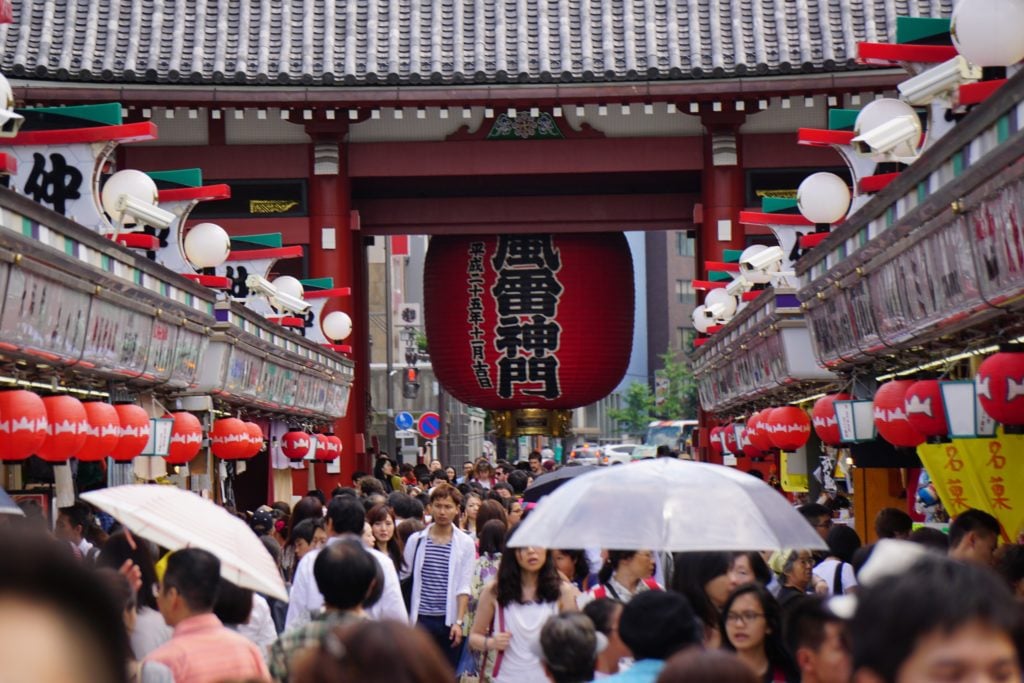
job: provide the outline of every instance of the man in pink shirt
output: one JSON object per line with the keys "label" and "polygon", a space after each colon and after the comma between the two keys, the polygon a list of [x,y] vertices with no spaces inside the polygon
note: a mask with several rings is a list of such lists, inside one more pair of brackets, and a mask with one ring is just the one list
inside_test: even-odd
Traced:
{"label": "man in pink shirt", "polygon": [[177,551],[169,556],[157,601],[159,609],[167,624],[174,629],[172,639],[151,653],[145,660],[158,662],[170,668],[177,683],[215,683],[228,679],[246,679],[269,680],[269,673],[260,650],[247,639],[223,626],[219,619],[212,613],[220,577],[220,561],[208,551],[190,548]]}

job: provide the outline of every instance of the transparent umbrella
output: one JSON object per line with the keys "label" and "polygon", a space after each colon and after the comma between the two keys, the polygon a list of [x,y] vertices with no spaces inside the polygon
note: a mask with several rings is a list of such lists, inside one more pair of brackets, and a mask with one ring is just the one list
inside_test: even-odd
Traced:
{"label": "transparent umbrella", "polygon": [[766,550],[789,548],[823,550],[828,548],[816,531],[779,493],[761,481],[745,473],[719,465],[661,458],[603,470],[574,478],[543,498],[517,529],[508,543],[510,547],[641,549],[661,551]]}
{"label": "transparent umbrella", "polygon": [[126,485],[81,494],[83,499],[108,513],[134,533],[170,550],[192,547],[203,549],[215,555],[221,561],[221,576],[232,583],[286,601],[288,597],[287,590],[271,556],[254,532],[241,520],[215,504],[193,493],[171,486],[149,485]]}

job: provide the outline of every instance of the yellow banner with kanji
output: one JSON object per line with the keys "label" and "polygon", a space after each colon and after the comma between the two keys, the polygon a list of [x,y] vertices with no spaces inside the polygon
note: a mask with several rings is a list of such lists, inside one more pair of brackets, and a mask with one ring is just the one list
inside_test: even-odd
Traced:
{"label": "yellow banner with kanji", "polygon": [[1024,435],[1007,435],[999,432],[995,438],[955,439],[950,443],[920,445],[918,453],[948,513],[953,517],[970,508],[984,510],[997,518],[1004,528],[1004,540],[1013,540],[1024,527]]}

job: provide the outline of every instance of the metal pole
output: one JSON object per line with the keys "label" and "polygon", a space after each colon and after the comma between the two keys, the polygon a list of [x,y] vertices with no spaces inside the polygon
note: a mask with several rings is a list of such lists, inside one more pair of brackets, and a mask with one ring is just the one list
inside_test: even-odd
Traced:
{"label": "metal pole", "polygon": [[435,457],[445,466],[450,465],[449,448],[448,438],[449,434],[446,394],[443,388],[438,383],[438,414],[441,432],[436,441],[438,448]]}
{"label": "metal pole", "polygon": [[392,272],[392,253],[390,236],[384,236],[385,244],[385,281],[384,285],[385,295],[386,377],[386,414],[385,441],[387,453],[391,457],[395,457],[394,395],[393,382],[393,374],[394,353],[393,349]]}

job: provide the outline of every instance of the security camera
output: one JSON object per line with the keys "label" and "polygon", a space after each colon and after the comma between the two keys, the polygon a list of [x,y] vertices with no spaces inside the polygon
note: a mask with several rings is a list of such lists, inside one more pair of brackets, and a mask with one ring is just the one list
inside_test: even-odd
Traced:
{"label": "security camera", "polygon": [[125,215],[131,216],[139,226],[146,225],[159,229],[166,229],[176,218],[175,214],[151,204],[139,200],[127,194],[121,194],[116,201],[116,212],[120,218],[118,223],[122,223]]}
{"label": "security camera", "polygon": [[739,298],[746,292],[751,290],[753,286],[744,276],[739,275],[727,284],[724,291],[731,296]]}
{"label": "security camera", "polygon": [[309,311],[311,304],[299,298],[281,291],[265,278],[257,274],[247,276],[246,285],[250,292],[264,296],[272,306],[299,315],[303,315]]}
{"label": "security camera", "polygon": [[982,76],[982,69],[970,64],[963,56],[959,55],[910,79],[901,83],[897,86],[902,100],[912,105],[927,105],[937,98],[945,97],[954,92],[962,84],[978,81]]}
{"label": "security camera", "polygon": [[909,162],[916,159],[918,146],[922,133],[920,121],[916,115],[898,116],[853,138],[852,145],[857,153],[873,158],[877,161],[898,161]]}
{"label": "security camera", "polygon": [[709,321],[716,321],[724,319],[726,317],[727,309],[725,305],[720,303],[713,303],[711,304],[705,304],[704,309],[704,317]]}
{"label": "security camera", "polygon": [[777,246],[773,246],[751,253],[745,253],[741,256],[740,263],[741,275],[749,280],[748,274],[755,273],[770,273],[778,270],[785,256],[785,254],[781,248]]}
{"label": "security camera", "polygon": [[12,89],[6,78],[0,73],[0,137],[6,138],[15,137],[18,133],[21,126],[24,120],[23,116],[17,114],[14,110],[15,106],[15,102]]}

